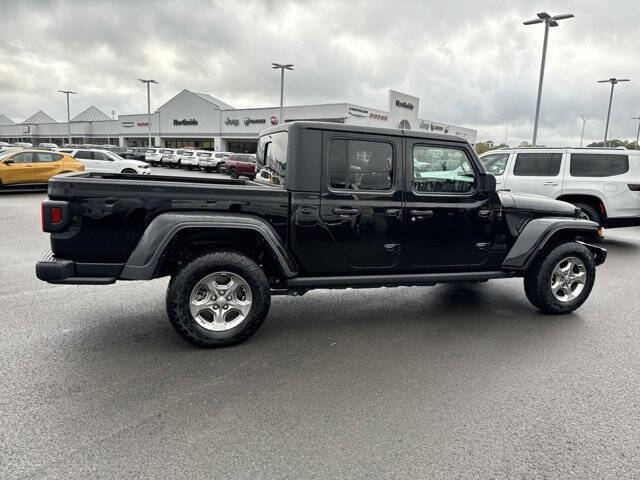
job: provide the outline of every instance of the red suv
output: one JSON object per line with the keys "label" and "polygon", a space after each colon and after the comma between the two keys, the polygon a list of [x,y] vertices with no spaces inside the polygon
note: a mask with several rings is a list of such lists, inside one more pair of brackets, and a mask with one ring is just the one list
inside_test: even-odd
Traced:
{"label": "red suv", "polygon": [[226,158],[224,167],[227,173],[233,178],[238,178],[241,174],[249,177],[252,181],[255,177],[256,173],[256,154],[232,154]]}

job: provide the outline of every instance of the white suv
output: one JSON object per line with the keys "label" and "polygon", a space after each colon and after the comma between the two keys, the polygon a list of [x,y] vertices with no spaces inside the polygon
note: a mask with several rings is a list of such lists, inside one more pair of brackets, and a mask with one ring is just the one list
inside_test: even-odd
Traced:
{"label": "white suv", "polygon": [[163,154],[159,151],[162,149],[156,148],[148,148],[145,153],[145,161],[155,166],[160,164],[161,160]]}
{"label": "white suv", "polygon": [[148,163],[136,160],[125,159],[110,151],[98,149],[63,149],[58,150],[61,152],[67,153],[84,165],[86,172],[109,173],[150,174],[151,170]]}
{"label": "white suv", "polygon": [[199,160],[195,150],[189,149],[185,149],[182,154],[180,158],[180,167],[186,167],[188,170],[197,169],[199,165]]}
{"label": "white suv", "polygon": [[495,176],[498,190],[506,190],[540,195],[569,202],[581,208],[589,218],[604,227],[640,226],[640,151],[635,150],[596,148],[530,148],[502,149],[487,152],[481,155],[480,159],[487,171]]}
{"label": "white suv", "polygon": [[199,164],[202,169],[208,172],[215,171],[219,173],[224,165],[227,157],[233,153],[227,152],[206,152],[212,155],[205,157],[201,159]]}

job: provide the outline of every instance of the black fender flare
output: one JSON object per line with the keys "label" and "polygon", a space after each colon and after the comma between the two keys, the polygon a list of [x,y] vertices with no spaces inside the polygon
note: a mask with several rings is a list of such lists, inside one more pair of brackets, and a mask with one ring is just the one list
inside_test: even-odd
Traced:
{"label": "black fender flare", "polygon": [[[598,225],[594,222],[585,219],[564,217],[548,217],[530,220],[520,233],[507,255],[502,265],[502,269],[513,270],[526,270],[535,256],[557,232],[564,231],[589,238],[598,238]],[[589,245],[587,247],[592,247],[604,252],[599,259],[596,251],[596,261],[602,259],[602,263],[607,250]]]}
{"label": "black fender flare", "polygon": [[280,238],[272,226],[262,218],[250,215],[208,212],[171,212],[160,214],[151,221],[128,260],[123,269],[120,278],[131,280],[139,280],[155,278],[159,264],[167,246],[177,233],[188,228],[205,228],[249,230],[257,232],[271,249],[273,255],[283,274],[287,278],[293,278],[299,273],[296,263],[290,256]]}

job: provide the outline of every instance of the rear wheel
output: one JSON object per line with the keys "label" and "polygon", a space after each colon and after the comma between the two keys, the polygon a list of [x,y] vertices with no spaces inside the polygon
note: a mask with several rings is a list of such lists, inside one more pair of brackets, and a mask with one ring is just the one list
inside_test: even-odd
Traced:
{"label": "rear wheel", "polygon": [[602,227],[603,221],[601,214],[592,206],[588,204],[580,203],[575,203],[574,205],[580,208],[587,216],[590,220],[595,222]]}
{"label": "rear wheel", "polygon": [[525,274],[524,285],[526,296],[532,304],[544,313],[559,314],[571,312],[581,306],[590,294],[594,283],[596,270],[594,260],[588,248],[576,242],[570,242],[558,245],[545,255],[536,258]]}
{"label": "rear wheel", "polygon": [[237,179],[239,176],[237,170],[235,168],[231,168],[229,171],[229,174],[231,178]]}
{"label": "rear wheel", "polygon": [[231,252],[219,252],[205,255],[194,260],[181,269],[171,280],[167,292],[167,311],[171,322],[176,331],[188,341],[200,347],[217,347],[236,344],[245,340],[255,333],[267,316],[270,306],[270,288],[264,272],[255,262],[243,255]]}

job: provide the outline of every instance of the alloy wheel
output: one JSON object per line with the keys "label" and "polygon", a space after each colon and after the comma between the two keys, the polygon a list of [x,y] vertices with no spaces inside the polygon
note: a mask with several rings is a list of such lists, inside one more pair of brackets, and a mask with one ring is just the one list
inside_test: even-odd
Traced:
{"label": "alloy wheel", "polygon": [[550,284],[552,293],[556,299],[562,302],[568,302],[573,300],[579,296],[585,287],[587,276],[586,267],[583,261],[576,257],[568,257],[561,260],[552,271]]}

